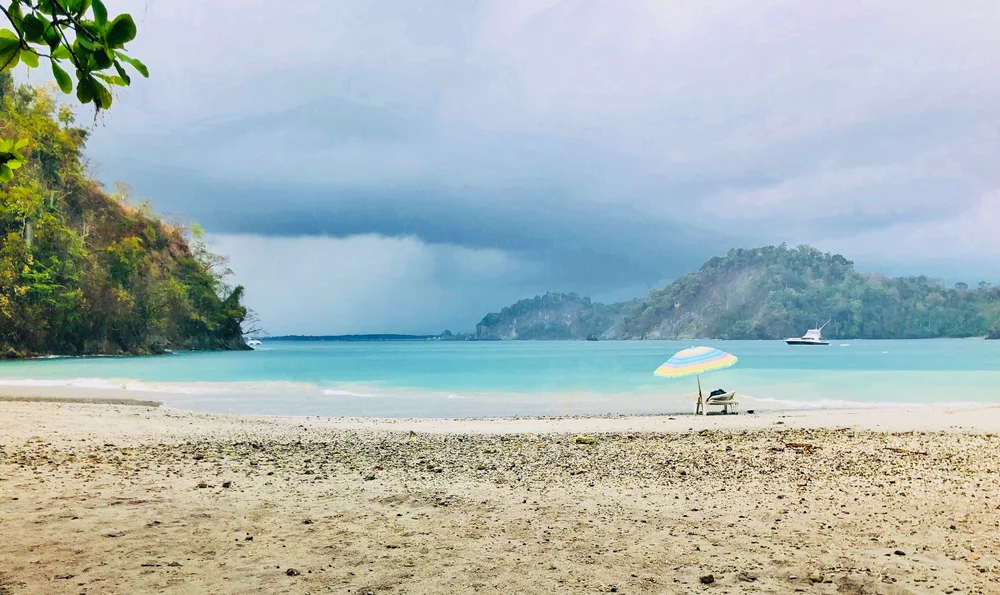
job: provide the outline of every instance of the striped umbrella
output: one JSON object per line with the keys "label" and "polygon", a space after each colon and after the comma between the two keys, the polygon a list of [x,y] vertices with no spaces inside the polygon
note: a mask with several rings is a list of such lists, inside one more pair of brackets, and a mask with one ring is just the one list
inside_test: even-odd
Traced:
{"label": "striped umbrella", "polygon": [[655,375],[668,378],[674,378],[695,375],[698,379],[699,398],[701,396],[700,374],[731,367],[737,363],[738,358],[731,354],[711,347],[699,346],[681,350],[654,371]]}

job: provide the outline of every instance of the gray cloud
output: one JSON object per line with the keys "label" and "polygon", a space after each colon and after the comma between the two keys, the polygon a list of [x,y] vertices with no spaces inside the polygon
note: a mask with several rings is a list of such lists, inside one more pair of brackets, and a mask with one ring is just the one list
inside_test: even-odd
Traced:
{"label": "gray cloud", "polygon": [[[412,248],[443,264],[457,254],[497,253],[523,266],[469,284],[458,266],[441,264],[433,277],[414,277],[408,282],[458,295],[448,312],[479,312],[511,297],[556,287],[611,296],[639,292],[736,245],[810,242],[867,264],[905,272],[992,274],[993,238],[969,229],[997,229],[1000,213],[991,206],[1000,185],[996,125],[1000,111],[1000,63],[995,58],[995,32],[1000,26],[1000,6],[994,3],[885,0],[832,5],[776,0],[575,1],[283,2],[276,0],[153,0],[137,10],[134,3],[112,2],[112,9],[130,9],[141,18],[135,52],[148,62],[154,77],[123,92],[94,134],[90,152],[105,180],[127,179],[161,210],[180,213],[227,237],[261,236],[263,244],[338,250],[353,236],[376,237],[389,254]],[[264,287],[275,274],[249,263],[241,274],[249,287]],[[422,319],[449,322],[449,314],[400,304],[391,310],[421,311]],[[280,330],[293,320],[276,307],[272,326]],[[388,330],[373,320],[347,330]],[[351,295],[372,295],[354,282]],[[247,250],[252,241],[225,244]]]}

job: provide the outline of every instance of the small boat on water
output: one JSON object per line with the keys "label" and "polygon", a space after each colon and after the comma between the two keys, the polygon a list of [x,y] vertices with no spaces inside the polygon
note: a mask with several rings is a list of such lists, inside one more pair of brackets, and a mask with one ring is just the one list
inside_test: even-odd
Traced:
{"label": "small boat on water", "polygon": [[802,337],[785,339],[788,345],[829,345],[829,342],[823,340],[821,330],[830,322],[829,319],[826,323],[818,328],[810,329]]}
{"label": "small boat on water", "polygon": [[257,339],[251,339],[247,341],[247,345],[251,347],[254,347],[262,345],[261,341]]}

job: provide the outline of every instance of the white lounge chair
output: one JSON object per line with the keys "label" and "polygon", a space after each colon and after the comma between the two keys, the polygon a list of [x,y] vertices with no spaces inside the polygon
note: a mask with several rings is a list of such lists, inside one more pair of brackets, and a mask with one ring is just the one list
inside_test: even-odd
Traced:
{"label": "white lounge chair", "polygon": [[732,413],[736,413],[736,408],[739,403],[735,399],[735,392],[727,392],[729,393],[705,397],[699,394],[696,406],[696,414],[707,415],[707,407],[712,406],[719,406],[723,408],[722,414],[729,414],[732,407]]}

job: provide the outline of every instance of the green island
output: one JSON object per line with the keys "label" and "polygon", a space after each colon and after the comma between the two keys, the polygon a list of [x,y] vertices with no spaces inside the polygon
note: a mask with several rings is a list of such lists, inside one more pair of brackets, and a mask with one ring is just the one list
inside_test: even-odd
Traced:
{"label": "green island", "polygon": [[1000,289],[983,283],[972,289],[962,282],[951,288],[926,276],[892,278],[858,271],[848,259],[806,246],[791,248],[783,245],[730,250],[726,256],[711,259],[698,270],[675,280],[662,290],[652,290],[647,297],[630,302],[607,305],[573,294],[551,293],[520,301],[484,317],[471,337],[479,340],[584,339],[591,336],[606,340],[683,339],[780,339],[799,335],[830,318],[823,335],[844,339],[906,339],[960,337],[1000,337]]}
{"label": "green island", "polygon": [[13,358],[45,354],[85,355],[100,354],[156,354],[170,350],[247,349],[241,327],[248,314],[242,302],[243,287],[228,285],[224,260],[207,250],[197,226],[187,229],[160,220],[146,204],[132,205],[124,188],[110,195],[86,175],[82,152],[89,133],[73,123],[73,111],[58,104],[46,88],[15,84],[9,72],[0,75],[0,138],[18,140],[18,149],[25,157],[12,180],[0,185],[0,346],[0,357]]}

